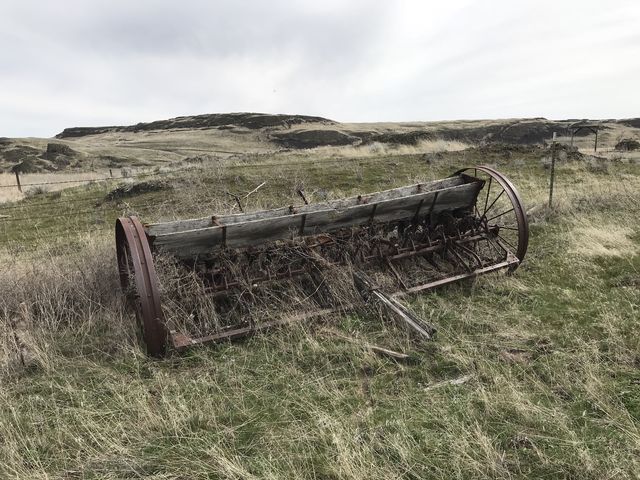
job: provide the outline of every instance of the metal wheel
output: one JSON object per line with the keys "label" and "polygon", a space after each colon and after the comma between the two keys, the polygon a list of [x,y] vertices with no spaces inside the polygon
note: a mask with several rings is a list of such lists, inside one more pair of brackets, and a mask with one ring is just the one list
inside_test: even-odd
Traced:
{"label": "metal wheel", "polygon": [[464,173],[486,181],[483,188],[479,193],[473,210],[480,227],[496,240],[498,244],[518,258],[521,262],[525,256],[527,250],[529,238],[529,227],[524,205],[516,188],[505,176],[491,167],[484,165],[460,170],[456,174]]}
{"label": "metal wheel", "polygon": [[149,244],[143,226],[136,217],[124,217],[117,220],[115,228],[117,259],[121,286],[129,303],[135,312],[139,333],[144,346],[149,355],[160,357],[166,353],[168,340],[168,335],[161,306],[158,281]]}

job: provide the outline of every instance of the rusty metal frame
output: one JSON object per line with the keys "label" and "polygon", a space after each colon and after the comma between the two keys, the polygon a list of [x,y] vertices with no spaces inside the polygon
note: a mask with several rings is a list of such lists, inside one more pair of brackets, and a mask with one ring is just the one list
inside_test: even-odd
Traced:
{"label": "rusty metal frame", "polygon": [[[257,325],[235,326],[197,339],[175,330],[166,323],[162,309],[159,282],[154,266],[151,244],[143,226],[137,217],[126,217],[117,219],[115,231],[118,266],[121,286],[130,304],[134,309],[142,341],[149,355],[160,357],[165,355],[169,349],[181,350],[190,346],[210,342],[217,342],[239,338],[282,325],[336,313],[348,311],[354,306],[344,305],[338,308],[326,308],[291,316]],[[498,242],[506,256],[504,260],[494,264],[478,264],[478,268],[467,267],[465,272],[412,287],[403,286],[401,291],[393,293],[389,298],[398,298],[405,295],[426,291],[440,286],[501,269],[515,270],[524,258],[527,250],[529,238],[529,228],[526,213],[520,196],[514,185],[501,173],[486,165],[458,170],[454,175],[468,175],[469,170],[482,171],[501,186],[511,202],[516,216],[518,228],[518,243],[516,252],[511,252],[502,242]],[[443,237],[443,245],[432,245],[404,253],[397,253],[398,257],[412,256],[447,248],[449,241],[456,245],[466,243],[470,240]],[[487,218],[479,218],[487,226]],[[215,293],[215,286],[208,291]]]}

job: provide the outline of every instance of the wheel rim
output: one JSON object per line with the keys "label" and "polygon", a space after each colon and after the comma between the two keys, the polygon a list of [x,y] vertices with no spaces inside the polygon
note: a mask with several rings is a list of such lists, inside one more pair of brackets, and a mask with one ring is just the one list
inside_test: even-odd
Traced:
{"label": "wheel rim", "polygon": [[463,169],[455,173],[471,175],[484,181],[484,187],[479,193],[474,206],[474,212],[480,226],[491,235],[507,250],[514,254],[521,263],[527,252],[529,237],[529,226],[524,206],[516,187],[502,174],[491,167],[483,165]]}
{"label": "wheel rim", "polygon": [[161,306],[158,281],[149,244],[143,226],[136,217],[123,217],[116,220],[116,245],[119,274],[121,286],[130,306],[134,309],[139,331],[148,354],[155,356],[161,356],[166,353],[168,333],[164,321],[164,317]]}

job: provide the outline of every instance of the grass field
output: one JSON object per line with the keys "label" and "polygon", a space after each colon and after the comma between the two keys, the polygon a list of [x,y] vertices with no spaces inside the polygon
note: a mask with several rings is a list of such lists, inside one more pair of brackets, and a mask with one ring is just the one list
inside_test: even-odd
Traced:
{"label": "grass field", "polygon": [[[510,152],[470,149],[444,152],[375,152],[352,159],[339,152],[307,152],[206,159],[187,170],[154,178],[157,190],[110,198],[116,182],[35,195],[0,210],[0,278],[0,478],[230,478],[313,478],[317,479],[424,478],[638,478],[640,464],[640,338],[637,332],[640,304],[640,165],[624,157],[603,161],[566,161],[558,164],[554,209],[546,208],[549,171],[544,166],[545,151],[534,149]],[[160,361],[144,357],[135,341],[133,315],[124,308],[117,280],[112,230],[117,215],[137,213],[147,222],[235,211],[234,200],[225,192],[244,193],[266,181],[267,185],[246,200],[247,210],[297,203],[295,189],[303,186],[312,199],[367,192],[449,175],[460,167],[486,162],[493,164],[515,182],[529,208],[532,234],[528,257],[515,275],[493,274],[411,299],[411,307],[439,328],[437,340],[423,343],[374,315],[337,316],[316,324],[294,326],[232,344],[200,348]],[[368,343],[409,353],[415,361],[405,364],[373,354]]]}

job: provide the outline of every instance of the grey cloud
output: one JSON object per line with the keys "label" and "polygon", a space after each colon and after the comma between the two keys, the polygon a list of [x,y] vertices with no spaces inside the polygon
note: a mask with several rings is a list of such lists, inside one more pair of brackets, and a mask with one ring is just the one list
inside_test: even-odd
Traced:
{"label": "grey cloud", "polygon": [[[630,86],[640,71],[640,65],[628,59],[640,57],[640,44],[636,26],[640,17],[638,2],[621,0],[603,10],[596,0],[557,2],[547,0],[526,2],[454,0],[436,3],[417,0],[382,1],[350,0],[198,1],[97,1],[65,0],[50,2],[9,0],[3,4],[3,25],[0,36],[0,135],[52,135],[66,126],[139,122],[184,114],[245,110],[316,114],[347,121],[426,120],[461,117],[469,118],[526,116],[638,116],[640,100]],[[585,92],[600,96],[597,102],[585,103]],[[601,56],[589,64],[589,48]],[[601,65],[617,64],[620,69],[603,71]],[[572,92],[571,84],[585,86]]]}
{"label": "grey cloud", "polygon": [[64,14],[51,18],[51,11],[40,12],[36,9],[22,10],[19,15],[25,29],[42,32],[51,41],[78,52],[124,56],[143,56],[149,54],[168,56],[179,54],[206,57],[271,52],[298,46],[312,53],[340,53],[340,49],[350,49],[352,45],[361,46],[375,35],[384,19],[384,12],[391,6],[382,2],[354,2],[351,7],[342,7],[329,14],[317,14],[300,7],[303,3],[280,1],[265,2],[228,1],[212,2],[193,1],[173,2],[111,2],[97,6],[91,2],[62,2],[79,8],[68,8]]}

